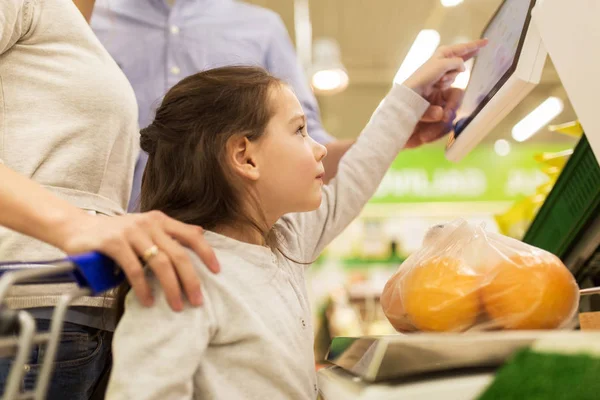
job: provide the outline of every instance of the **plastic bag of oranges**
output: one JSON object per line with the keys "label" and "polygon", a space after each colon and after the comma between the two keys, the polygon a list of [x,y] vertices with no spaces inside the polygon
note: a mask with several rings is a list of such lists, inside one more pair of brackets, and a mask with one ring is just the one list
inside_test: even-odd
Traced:
{"label": "plastic bag of oranges", "polygon": [[550,253],[505,236],[487,232],[480,226],[473,226],[461,220],[431,228],[425,237],[422,248],[410,256],[386,284],[381,297],[383,311],[395,329],[401,332],[422,331],[445,332],[461,332],[469,330],[518,330],[557,329],[569,327],[578,309],[579,291],[575,280],[570,272],[558,258]]}

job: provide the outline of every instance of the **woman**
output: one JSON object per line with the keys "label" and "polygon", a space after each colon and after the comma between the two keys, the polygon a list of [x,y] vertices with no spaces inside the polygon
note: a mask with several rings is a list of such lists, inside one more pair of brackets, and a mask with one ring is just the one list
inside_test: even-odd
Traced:
{"label": "woman", "polygon": [[[174,310],[183,309],[183,303],[178,280],[182,282],[189,301],[196,306],[201,304],[200,284],[179,242],[192,247],[216,270],[216,260],[204,242],[199,228],[183,225],[158,213],[107,218],[103,217],[123,214],[128,201],[137,149],[137,107],[132,89],[118,67],[100,44],[72,0],[13,0],[0,2],[0,163],[0,224],[41,240],[37,240],[0,227],[0,259],[24,261],[55,259],[70,254],[99,249],[119,262],[143,303],[150,306],[152,299],[138,258],[142,258],[159,275]],[[104,309],[111,304],[105,298],[88,297],[77,301],[68,315],[48,398],[88,399],[109,362],[111,320]],[[20,287],[12,292],[7,300],[8,307],[28,308],[37,320],[39,330],[47,327],[51,309],[65,289],[64,285],[46,285],[33,287]],[[39,347],[34,350],[24,385],[29,386],[33,383],[44,348]],[[11,363],[5,359],[0,365],[0,382],[4,383]]]}

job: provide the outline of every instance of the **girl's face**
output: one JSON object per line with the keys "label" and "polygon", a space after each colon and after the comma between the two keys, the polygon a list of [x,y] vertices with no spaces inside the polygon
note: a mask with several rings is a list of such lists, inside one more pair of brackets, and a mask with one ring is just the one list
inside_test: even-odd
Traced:
{"label": "girl's face", "polygon": [[255,154],[256,168],[258,173],[253,186],[269,223],[273,223],[283,215],[288,213],[310,211],[317,209],[321,204],[324,169],[322,161],[327,153],[326,148],[316,142],[308,135],[306,127],[306,119],[301,106],[295,95],[287,85],[280,85],[273,88],[270,95],[274,114],[267,126],[265,133],[256,143]]}

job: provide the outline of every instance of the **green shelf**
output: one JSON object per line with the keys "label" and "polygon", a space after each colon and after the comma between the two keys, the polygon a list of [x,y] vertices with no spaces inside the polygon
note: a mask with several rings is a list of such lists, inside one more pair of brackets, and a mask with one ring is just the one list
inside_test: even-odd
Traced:
{"label": "green shelf", "polygon": [[583,135],[549,195],[525,235],[523,241],[530,244],[548,251],[564,259],[585,231],[600,214],[600,167],[585,135]]}

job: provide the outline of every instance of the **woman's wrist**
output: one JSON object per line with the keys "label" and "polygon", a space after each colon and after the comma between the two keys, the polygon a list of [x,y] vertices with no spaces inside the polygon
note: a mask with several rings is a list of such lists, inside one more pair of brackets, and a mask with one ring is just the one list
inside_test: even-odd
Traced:
{"label": "woman's wrist", "polygon": [[61,207],[50,213],[45,217],[41,227],[42,235],[48,235],[48,237],[40,239],[68,253],[68,244],[75,236],[80,227],[88,223],[88,220],[93,217],[82,210],[75,207]]}

